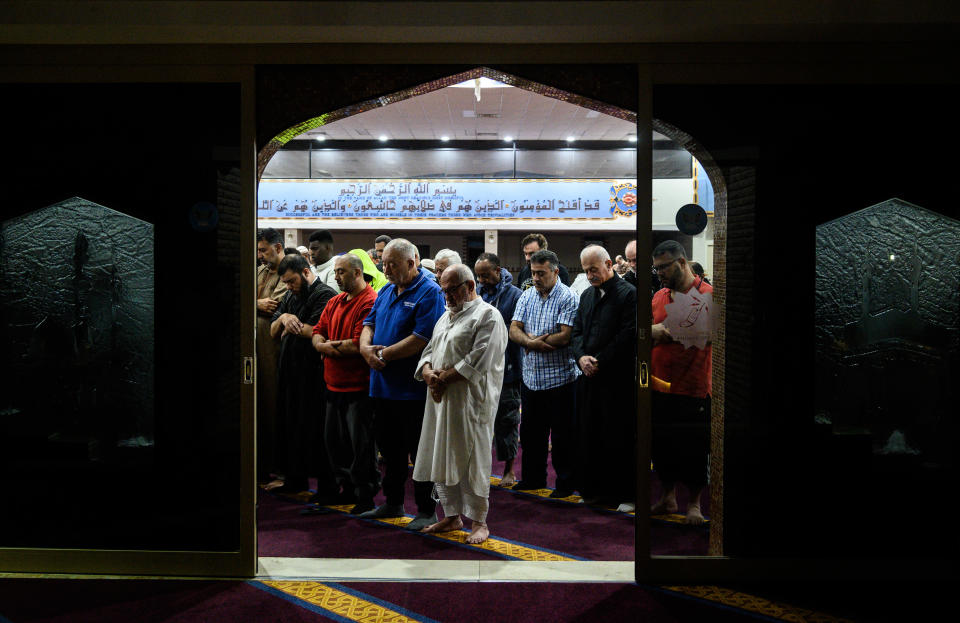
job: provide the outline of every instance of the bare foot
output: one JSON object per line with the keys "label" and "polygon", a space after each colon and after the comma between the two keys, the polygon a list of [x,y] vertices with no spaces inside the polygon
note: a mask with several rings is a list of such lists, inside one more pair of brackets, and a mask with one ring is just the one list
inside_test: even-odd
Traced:
{"label": "bare foot", "polygon": [[466,543],[471,544],[480,544],[489,538],[489,530],[486,524],[474,522],[470,535],[466,539]]}
{"label": "bare foot", "polygon": [[676,513],[679,509],[675,499],[669,498],[664,498],[650,508],[650,515],[663,515]]}
{"label": "bare foot", "polygon": [[446,517],[442,520],[426,527],[421,530],[422,533],[438,533],[459,530],[463,528],[463,524],[459,514],[451,517]]}
{"label": "bare foot", "polygon": [[284,480],[276,479],[269,482],[262,486],[263,490],[270,491],[282,487],[284,484]]}
{"label": "bare foot", "polygon": [[500,486],[506,488],[512,487],[517,482],[515,474],[512,472],[507,472],[503,477],[500,482]]}
{"label": "bare foot", "polygon": [[686,523],[690,525],[702,525],[705,521],[700,509],[699,505],[689,504],[686,515]]}

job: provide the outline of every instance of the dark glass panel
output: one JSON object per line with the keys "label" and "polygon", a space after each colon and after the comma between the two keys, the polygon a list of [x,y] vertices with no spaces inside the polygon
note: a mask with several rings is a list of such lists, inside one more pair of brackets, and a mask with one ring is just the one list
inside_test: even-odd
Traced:
{"label": "dark glass panel", "polygon": [[[0,330],[4,347],[0,368],[0,484],[6,491],[0,522],[0,546],[49,548],[237,550],[240,524],[239,351],[239,85],[3,85],[0,92],[9,121],[1,164],[8,177],[1,212]],[[49,139],[52,131],[71,144],[72,157],[67,163]]]}

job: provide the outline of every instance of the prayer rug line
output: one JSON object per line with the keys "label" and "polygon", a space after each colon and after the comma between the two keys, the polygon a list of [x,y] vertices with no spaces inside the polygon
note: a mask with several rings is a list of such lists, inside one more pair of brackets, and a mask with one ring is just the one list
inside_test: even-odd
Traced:
{"label": "prayer rug line", "polygon": [[[514,488],[500,487],[501,476],[490,476],[491,485],[503,490],[530,497],[546,499],[550,501],[563,504],[583,506],[582,497],[576,494],[563,498],[549,498],[553,490],[548,488],[532,490],[518,490]],[[649,518],[658,521],[686,525],[686,519],[684,515],[673,513],[675,514],[654,515]],[[636,512],[623,512],[611,507],[588,507],[603,513],[635,517]],[[710,519],[706,517],[703,525],[709,524]]]}
{"label": "prayer rug line", "polygon": [[[408,533],[416,536],[429,538],[452,544],[475,551],[480,551],[507,560],[536,561],[586,561],[590,559],[571,554],[499,537],[490,537],[481,544],[466,544],[467,531],[461,530],[430,534],[403,530]],[[353,517],[362,521],[395,526],[401,529],[414,518],[411,514],[401,517],[377,519],[366,519]],[[295,495],[274,494],[282,499],[293,501],[312,507],[318,506],[307,502],[312,492],[305,492]],[[334,512],[350,516],[349,512],[354,505],[331,505],[321,507]]]}
{"label": "prayer rug line", "polygon": [[439,623],[432,619],[418,614],[396,605],[338,584],[304,581],[251,581],[247,583],[259,589],[306,609],[341,622],[415,623]]}
{"label": "prayer rug line", "polygon": [[732,610],[745,612],[766,620],[802,623],[854,623],[849,620],[831,615],[768,600],[764,598],[717,586],[657,586],[640,584],[641,587],[658,591],[683,598],[702,602]]}

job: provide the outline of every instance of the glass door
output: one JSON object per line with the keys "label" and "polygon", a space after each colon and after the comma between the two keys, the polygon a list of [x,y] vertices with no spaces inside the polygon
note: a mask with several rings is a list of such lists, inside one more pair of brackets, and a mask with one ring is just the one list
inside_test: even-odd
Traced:
{"label": "glass door", "polygon": [[242,315],[241,295],[253,286],[240,279],[254,263],[248,220],[240,206],[252,203],[252,135],[243,131],[242,76],[215,83],[94,83],[1,84],[10,140],[2,156],[8,190],[0,211],[0,330],[4,347],[0,363],[0,481],[7,492],[0,518],[0,569],[7,572],[114,573],[245,576],[255,572],[252,508],[252,408],[253,386],[243,383],[252,373],[252,319]]}

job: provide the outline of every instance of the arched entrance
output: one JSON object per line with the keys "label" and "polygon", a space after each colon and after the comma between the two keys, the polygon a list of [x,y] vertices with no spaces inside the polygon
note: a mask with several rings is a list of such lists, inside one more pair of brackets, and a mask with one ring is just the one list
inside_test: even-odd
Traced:
{"label": "arched entrance", "polygon": [[[636,113],[589,98],[580,96],[487,67],[478,67],[378,97],[374,97],[289,126],[266,143],[258,154],[258,180],[262,178],[269,162],[284,145],[296,137],[346,118],[470,80],[487,78],[537,93],[560,101],[567,102],[635,124],[637,120]],[[716,347],[714,375],[717,394],[714,398],[711,476],[711,515],[709,555],[722,553],[722,461],[723,417],[722,402],[723,350],[721,341]],[[709,155],[688,136],[666,123],[654,121],[654,129],[675,141],[700,161],[706,170],[716,195],[716,226],[718,237],[714,247],[714,276],[720,293],[717,298],[722,302],[723,263],[726,197],[725,184]]]}

